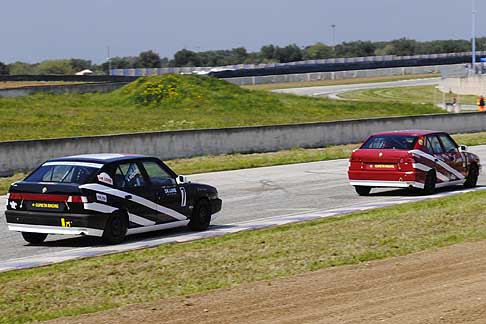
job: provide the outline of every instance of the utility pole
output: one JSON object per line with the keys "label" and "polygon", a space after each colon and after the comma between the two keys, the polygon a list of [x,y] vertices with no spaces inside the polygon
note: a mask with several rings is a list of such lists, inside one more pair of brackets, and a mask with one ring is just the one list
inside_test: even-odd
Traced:
{"label": "utility pole", "polygon": [[476,1],[474,0],[472,0],[472,67],[473,71],[475,71],[476,59],[476,14],[477,16],[476,7]]}
{"label": "utility pole", "polygon": [[111,76],[111,55],[110,46],[107,46],[107,53],[108,69],[108,75]]}

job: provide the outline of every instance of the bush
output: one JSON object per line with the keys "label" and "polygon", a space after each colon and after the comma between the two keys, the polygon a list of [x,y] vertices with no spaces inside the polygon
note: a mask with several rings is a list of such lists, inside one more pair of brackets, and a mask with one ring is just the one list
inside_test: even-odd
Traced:
{"label": "bush", "polygon": [[168,103],[172,104],[177,102],[188,101],[195,102],[206,100],[211,100],[222,95],[222,93],[228,94],[229,93],[236,94],[247,91],[224,81],[209,77],[193,75],[187,75],[168,74],[164,75],[160,75],[140,78],[121,89],[122,98],[123,97],[130,101],[143,105],[159,106]]}

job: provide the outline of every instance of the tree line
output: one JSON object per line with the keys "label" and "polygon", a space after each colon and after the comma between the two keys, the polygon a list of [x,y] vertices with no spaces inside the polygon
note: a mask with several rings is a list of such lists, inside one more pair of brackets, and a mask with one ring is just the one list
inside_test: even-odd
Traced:
{"label": "tree line", "polygon": [[[78,59],[48,60],[39,63],[31,64],[23,62],[18,62],[7,64],[0,62],[0,74],[22,75],[72,74],[88,68],[98,74],[106,74],[111,63],[111,69],[176,67],[199,66],[203,67],[242,64],[275,63],[284,63],[305,60],[311,60],[333,58],[391,55],[405,56],[410,55],[466,52],[471,50],[471,42],[466,40],[438,40],[421,42],[412,39],[402,38],[397,40],[376,42],[368,41],[359,41],[345,42],[332,46],[320,42],[307,46],[299,46],[295,44],[290,44],[286,46],[268,45],[263,46],[259,51],[251,52],[242,47],[225,50],[194,51],[187,49],[182,49],[176,52],[173,58],[162,57],[156,52],[151,50],[142,52],[137,56],[115,57],[111,58],[110,63],[94,64],[90,60]],[[477,38],[477,50],[486,52],[486,37]]]}

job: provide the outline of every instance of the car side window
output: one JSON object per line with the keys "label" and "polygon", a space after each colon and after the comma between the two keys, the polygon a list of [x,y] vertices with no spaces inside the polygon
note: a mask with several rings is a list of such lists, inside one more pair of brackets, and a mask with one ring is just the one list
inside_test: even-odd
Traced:
{"label": "car side window", "polygon": [[439,135],[441,141],[444,148],[445,152],[450,153],[457,153],[458,151],[457,145],[455,143],[449,136],[445,134],[440,134],[442,135]]}
{"label": "car side window", "polygon": [[172,185],[176,184],[175,179],[165,170],[157,163],[154,161],[144,161],[142,163],[145,170],[150,179],[151,183],[156,186]]}
{"label": "car side window", "polygon": [[121,164],[116,167],[115,174],[114,183],[115,187],[124,189],[125,188],[131,188],[144,187],[145,183],[143,176],[139,168],[135,162],[127,163]]}
{"label": "car side window", "polygon": [[435,154],[439,154],[443,153],[443,150],[440,142],[437,136],[433,135],[431,136],[427,136],[427,149],[431,152]]}

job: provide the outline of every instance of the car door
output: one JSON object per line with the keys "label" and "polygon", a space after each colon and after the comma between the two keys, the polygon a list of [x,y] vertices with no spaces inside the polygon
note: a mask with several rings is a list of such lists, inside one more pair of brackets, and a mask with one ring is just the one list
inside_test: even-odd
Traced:
{"label": "car door", "polygon": [[428,161],[427,164],[428,166],[432,166],[436,169],[437,183],[445,182],[449,182],[452,176],[451,175],[450,168],[447,163],[448,158],[437,135],[433,134],[434,135],[426,135],[426,147],[429,152],[429,154],[433,157],[433,161]]}
{"label": "car door", "polygon": [[141,163],[149,179],[152,189],[155,193],[155,201],[157,205],[157,217],[158,221],[163,223],[167,222],[185,220],[187,219],[187,196],[186,185],[184,184],[179,185],[176,180],[174,174],[158,161],[154,160],[146,160]]}
{"label": "car door", "polygon": [[[452,138],[448,134],[442,133],[437,135],[441,142],[445,152],[444,154],[447,156],[446,163],[452,168],[451,173],[455,176],[450,179],[454,180],[458,180],[462,179],[466,176],[467,172],[467,163],[465,154],[460,152],[458,146]],[[454,169],[457,172],[453,172]]]}
{"label": "car door", "polygon": [[135,161],[130,162],[123,162],[115,166],[114,175],[114,186],[119,192],[123,207],[127,209],[129,214],[130,227],[155,225],[157,213],[155,200],[156,194],[149,185],[150,183],[141,170],[140,164]]}

